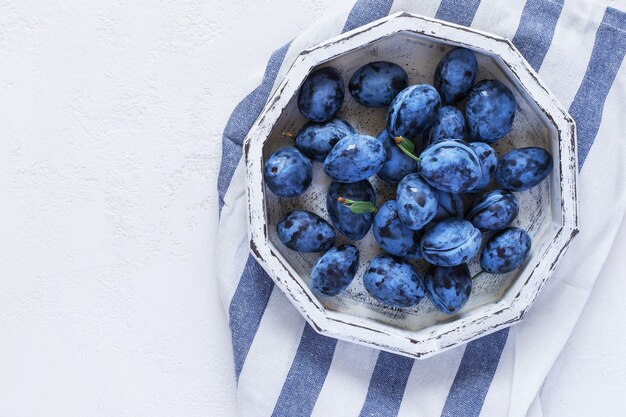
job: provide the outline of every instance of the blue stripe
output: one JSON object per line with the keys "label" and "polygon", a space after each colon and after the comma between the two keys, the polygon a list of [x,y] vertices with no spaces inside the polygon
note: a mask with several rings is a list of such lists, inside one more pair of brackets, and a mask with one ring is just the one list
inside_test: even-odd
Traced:
{"label": "blue stripe", "polygon": [[222,157],[218,180],[219,210],[220,214],[224,203],[224,197],[228,189],[238,163],[241,158],[243,141],[260,113],[269,97],[273,85],[291,42],[289,42],[271,55],[261,84],[247,96],[236,106],[227,123],[223,133],[222,148]]}
{"label": "blue stripe", "polygon": [[570,107],[569,112],[576,121],[578,130],[578,157],[579,169],[583,165],[593,144],[601,123],[604,106],[606,99],[624,58],[626,50],[626,13],[612,8],[607,8],[600,26],[597,32],[594,46],[589,64],[580,87]]}
{"label": "blue stripe", "polygon": [[508,336],[509,329],[507,328],[469,343],[466,348],[442,412],[441,417],[475,417],[479,416],[486,396],[492,381]]}
{"label": "blue stripe", "polygon": [[331,364],[337,342],[336,339],[318,335],[307,323],[304,329],[296,354],[274,409],[272,417],[310,416],[325,380]]}
{"label": "blue stripe", "polygon": [[563,0],[528,0],[526,3],[522,13],[521,22],[512,41],[520,51],[533,68],[538,71],[548,50],[552,41],[557,22],[561,13],[563,6]]}
{"label": "blue stripe", "polygon": [[442,0],[435,16],[435,18],[446,21],[465,26],[470,26],[473,20],[477,10],[480,4],[480,0]]}
{"label": "blue stripe", "polygon": [[232,335],[232,340],[236,377],[238,381],[245,360],[270,297],[274,284],[271,279],[254,259],[251,255],[249,255],[241,278],[229,307],[229,323]]}
{"label": "blue stripe", "polygon": [[413,359],[408,358],[386,352],[380,352],[372,376],[364,404],[360,413],[360,417],[394,416],[398,414],[406,386],[414,361]]}
{"label": "blue stripe", "polygon": [[346,20],[342,33],[349,31],[378,19],[382,18],[388,15],[393,3],[393,0],[358,0],[354,5],[349,14]]}

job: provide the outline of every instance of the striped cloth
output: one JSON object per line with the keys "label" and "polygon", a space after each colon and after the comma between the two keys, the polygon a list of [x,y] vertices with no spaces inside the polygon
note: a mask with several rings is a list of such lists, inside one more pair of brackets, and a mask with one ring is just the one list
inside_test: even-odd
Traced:
{"label": "striped cloth", "polygon": [[[541,385],[566,342],[606,258],[625,210],[626,144],[620,126],[626,94],[623,60],[626,49],[626,8],[611,0],[507,0],[424,0],[417,2],[402,0],[358,0],[350,10],[320,22],[272,53],[259,86],[238,103],[224,129],[222,162],[218,180],[221,218],[218,232],[221,299],[228,312],[238,390],[238,411],[241,416],[496,416],[541,416]],[[578,130],[579,186],[581,232],[530,312],[521,323],[423,361],[418,361],[317,335],[249,254],[246,227],[244,177],[241,148],[244,137],[299,50],[402,9],[509,37],[576,121]]]}

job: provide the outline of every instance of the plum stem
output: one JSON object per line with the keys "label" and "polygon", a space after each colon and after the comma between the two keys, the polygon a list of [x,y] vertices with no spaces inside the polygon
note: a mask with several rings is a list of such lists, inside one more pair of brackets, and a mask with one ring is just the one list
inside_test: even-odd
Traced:
{"label": "plum stem", "polygon": [[282,134],[283,137],[285,137],[293,139],[295,136],[295,134],[291,131],[283,131]]}
{"label": "plum stem", "polygon": [[415,150],[415,146],[413,142],[407,139],[402,136],[398,136],[393,140],[398,146],[402,152],[403,152],[417,162],[421,162],[420,158],[419,158],[413,154],[414,150]]}
{"label": "plum stem", "polygon": [[338,202],[344,206],[350,209],[351,212],[355,214],[360,214],[376,212],[378,210],[373,203],[368,201],[358,201],[347,199],[341,196],[340,195],[337,199]]}
{"label": "plum stem", "polygon": [[471,279],[472,281],[481,275],[485,273],[485,272],[481,270],[482,271],[480,271],[471,277]]}

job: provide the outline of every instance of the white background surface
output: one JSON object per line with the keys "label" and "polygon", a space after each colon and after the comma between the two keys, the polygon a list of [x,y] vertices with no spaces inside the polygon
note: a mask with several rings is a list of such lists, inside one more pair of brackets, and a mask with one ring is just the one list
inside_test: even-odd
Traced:
{"label": "white background surface", "polygon": [[[212,253],[217,216],[216,180],[221,149],[221,126],[242,96],[232,92],[255,88],[269,54],[319,17],[351,5],[352,0],[202,1],[160,3],[119,1],[82,3],[20,1],[0,3],[0,181],[2,242],[0,250],[0,417],[71,416],[230,416],[234,414],[234,382],[226,314],[216,295]],[[626,288],[626,228],[623,224],[614,249],[571,339],[543,389],[544,414],[550,416],[622,415],[626,407],[626,303],[622,302]]]}

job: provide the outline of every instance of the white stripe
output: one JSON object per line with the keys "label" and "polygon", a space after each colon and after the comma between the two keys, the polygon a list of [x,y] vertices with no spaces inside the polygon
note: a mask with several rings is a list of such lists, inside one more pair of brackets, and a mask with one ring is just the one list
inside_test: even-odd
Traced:
{"label": "white stripe", "polygon": [[517,30],[525,3],[524,1],[517,1],[507,2],[504,8],[501,0],[482,0],[480,5],[477,11],[471,26],[475,28],[500,35],[507,38],[512,39]]}
{"label": "white stripe", "polygon": [[608,2],[608,5],[613,8],[615,8],[623,12],[626,12],[626,0],[612,0]]}
{"label": "white stripe", "polygon": [[456,375],[459,365],[465,350],[465,345],[460,347],[446,351],[432,358],[415,361],[409,377],[399,412],[397,417],[434,416],[439,416],[444,406],[448,393]]}
{"label": "white stripe", "polygon": [[271,295],[266,309],[240,375],[239,383],[238,404],[240,415],[257,417],[270,416],[281,391],[297,350],[305,322],[280,290],[275,287]]}
{"label": "white stripe", "polygon": [[[514,362],[506,366],[513,366],[511,385],[512,392],[510,396],[510,417],[521,417],[525,416],[530,405],[566,341],[588,296],[588,292],[559,282],[554,277],[548,283],[542,292],[541,297],[522,322],[511,330],[515,332],[515,338],[508,343],[515,344]],[[489,401],[499,401],[496,397]]]}
{"label": "white stripe", "polygon": [[566,0],[554,34],[553,41],[540,69],[539,74],[550,90],[554,93],[565,108],[569,108],[583,79],[590,59],[594,44],[596,32],[603,17],[607,1],[591,2],[584,0]]}
{"label": "white stripe", "polygon": [[434,17],[440,5],[440,0],[424,0],[417,2],[414,0],[395,0],[391,8],[390,14],[396,12],[405,10],[415,14],[420,14],[429,17]]}
{"label": "white stripe", "polygon": [[345,417],[358,416],[366,397],[371,377],[379,354],[377,350],[350,343],[339,341],[337,345],[330,369],[312,414],[315,417],[340,416]]}
{"label": "white stripe", "polygon": [[236,289],[245,266],[249,251],[247,228],[245,193],[245,184],[244,177],[245,165],[241,159],[235,171],[233,177],[224,199],[226,203],[223,207],[215,241],[216,245],[214,250],[215,258],[220,266],[217,273],[221,299],[225,306],[229,306]]}

